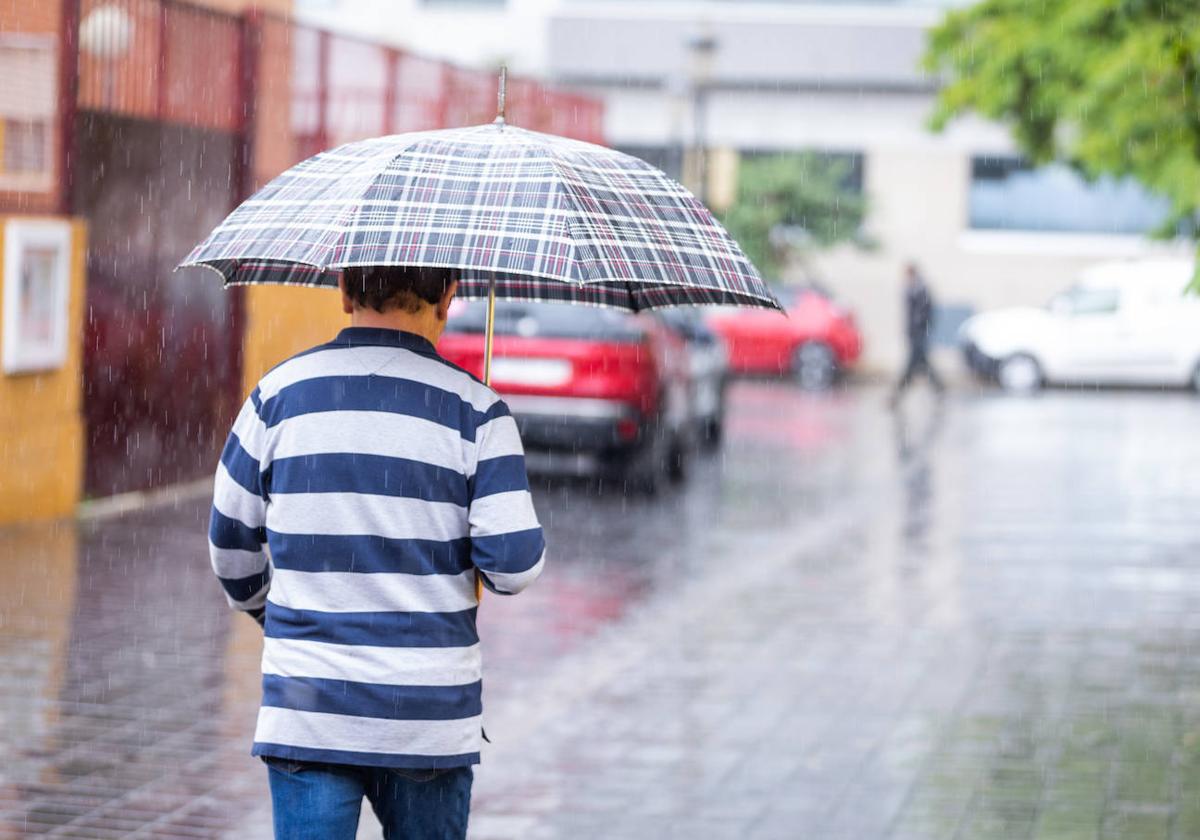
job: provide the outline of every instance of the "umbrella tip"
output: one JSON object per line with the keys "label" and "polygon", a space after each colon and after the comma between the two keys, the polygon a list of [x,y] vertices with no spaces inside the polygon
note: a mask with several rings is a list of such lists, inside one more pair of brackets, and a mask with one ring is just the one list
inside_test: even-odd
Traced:
{"label": "umbrella tip", "polygon": [[502,130],[506,123],[507,64],[501,63],[499,70],[497,96],[497,115],[493,123]]}

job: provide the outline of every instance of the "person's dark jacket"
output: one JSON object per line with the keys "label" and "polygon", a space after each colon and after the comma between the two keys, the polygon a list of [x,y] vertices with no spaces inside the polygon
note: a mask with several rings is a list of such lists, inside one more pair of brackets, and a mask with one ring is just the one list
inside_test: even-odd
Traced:
{"label": "person's dark jacket", "polygon": [[906,324],[907,334],[910,344],[924,346],[928,344],[932,325],[933,301],[927,286],[922,281],[908,287],[906,291]]}

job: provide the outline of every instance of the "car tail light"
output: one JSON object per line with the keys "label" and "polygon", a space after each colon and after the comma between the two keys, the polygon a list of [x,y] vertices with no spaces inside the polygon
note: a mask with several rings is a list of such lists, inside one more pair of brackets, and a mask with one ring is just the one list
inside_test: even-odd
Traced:
{"label": "car tail light", "polygon": [[639,429],[638,422],[631,418],[624,418],[618,421],[617,428],[617,432],[619,439],[625,442],[631,442],[636,439],[639,433]]}

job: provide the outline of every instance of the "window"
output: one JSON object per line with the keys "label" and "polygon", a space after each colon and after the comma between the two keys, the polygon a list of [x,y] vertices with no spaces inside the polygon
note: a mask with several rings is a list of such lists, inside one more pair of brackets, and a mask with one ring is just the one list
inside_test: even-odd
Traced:
{"label": "window", "polygon": [[4,173],[20,174],[41,173],[49,168],[48,153],[48,127],[44,121],[22,121],[5,119],[0,134],[3,139],[3,161],[0,167]]}
{"label": "window", "polygon": [[617,146],[617,151],[636,157],[648,163],[673,178],[678,180],[681,176],[682,164],[682,151],[679,147],[651,146]]}
{"label": "window", "polygon": [[32,191],[43,191],[51,188],[53,123],[56,105],[56,83],[55,40],[51,37],[16,34],[0,35],[0,90],[0,189]]}
{"label": "window", "polygon": [[1134,181],[1103,178],[1090,183],[1068,166],[1056,164],[1034,168],[1019,157],[973,157],[969,198],[969,224],[972,229],[1119,234],[1145,234],[1160,226],[1167,217],[1168,207],[1166,200],[1149,193]]}

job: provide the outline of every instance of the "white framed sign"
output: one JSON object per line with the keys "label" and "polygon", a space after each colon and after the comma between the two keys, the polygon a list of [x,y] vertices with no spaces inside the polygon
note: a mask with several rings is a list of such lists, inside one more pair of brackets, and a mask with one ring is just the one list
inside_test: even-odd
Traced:
{"label": "white framed sign", "polygon": [[69,285],[71,246],[71,228],[69,222],[53,220],[13,219],[6,222],[4,234],[3,279],[3,372],[9,374],[51,370],[63,366],[67,358]]}

